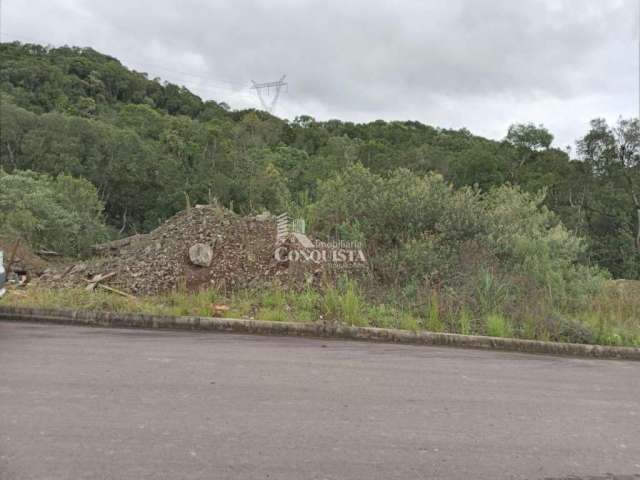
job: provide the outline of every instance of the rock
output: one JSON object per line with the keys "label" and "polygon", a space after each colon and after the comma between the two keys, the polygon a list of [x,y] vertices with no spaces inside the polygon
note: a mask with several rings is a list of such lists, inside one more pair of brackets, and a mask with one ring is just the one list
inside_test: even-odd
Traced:
{"label": "rock", "polygon": [[213,252],[212,248],[205,244],[201,243],[197,243],[189,248],[189,256],[191,263],[198,266],[205,267],[210,267],[213,257]]}

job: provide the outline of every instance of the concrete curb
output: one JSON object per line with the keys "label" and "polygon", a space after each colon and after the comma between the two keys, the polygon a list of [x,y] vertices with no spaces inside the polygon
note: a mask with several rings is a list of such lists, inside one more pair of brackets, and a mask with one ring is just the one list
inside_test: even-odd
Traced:
{"label": "concrete curb", "polygon": [[392,343],[486,349],[541,354],[613,359],[640,360],[640,348],[626,347],[616,347],[526,340],[429,332],[424,330],[416,332],[403,330],[314,323],[274,322],[255,320],[185,316],[169,316],[108,312],[36,309],[0,306],[0,320],[35,322],[103,327],[191,330],[268,335],[317,337]]}

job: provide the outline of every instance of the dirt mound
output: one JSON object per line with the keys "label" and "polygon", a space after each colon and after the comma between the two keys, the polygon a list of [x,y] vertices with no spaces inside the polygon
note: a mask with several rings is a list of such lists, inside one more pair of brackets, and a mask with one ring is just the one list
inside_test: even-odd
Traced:
{"label": "dirt mound", "polygon": [[[286,268],[275,260],[276,223],[274,217],[267,215],[251,217],[242,217],[217,206],[199,205],[194,208],[179,213],[152,232],[96,246],[96,251],[101,257],[71,266],[61,272],[44,276],[41,281],[62,284],[88,285],[87,280],[114,272],[106,283],[111,286],[136,295],[157,294],[178,287],[185,287],[191,290],[206,286],[224,289],[248,286],[276,278],[285,273]],[[204,250],[210,254],[210,266],[198,266],[190,259],[189,250],[195,245],[199,245],[196,250]]]}

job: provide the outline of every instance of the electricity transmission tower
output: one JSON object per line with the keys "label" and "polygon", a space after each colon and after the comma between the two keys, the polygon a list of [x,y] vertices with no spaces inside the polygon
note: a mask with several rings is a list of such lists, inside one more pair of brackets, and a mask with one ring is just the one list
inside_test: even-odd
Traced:
{"label": "electricity transmission tower", "polygon": [[[283,75],[278,81],[262,83],[257,83],[252,80],[253,85],[251,88],[256,90],[257,95],[263,107],[267,112],[272,113],[275,107],[283,87],[288,87],[288,83],[285,82],[286,75]],[[263,94],[265,89],[268,97],[270,94],[272,89],[276,92],[268,104]]]}

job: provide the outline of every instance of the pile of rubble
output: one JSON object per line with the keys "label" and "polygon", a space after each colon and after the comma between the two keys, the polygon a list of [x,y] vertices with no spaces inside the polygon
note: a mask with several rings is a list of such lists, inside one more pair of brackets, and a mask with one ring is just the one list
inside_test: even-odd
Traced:
{"label": "pile of rubble", "polygon": [[61,286],[84,285],[90,290],[98,285],[123,294],[146,295],[159,293],[182,287],[193,290],[207,286],[224,289],[256,285],[266,280],[273,281],[286,273],[286,266],[274,259],[274,247],[276,240],[276,218],[267,214],[250,217],[242,217],[220,207],[211,205],[200,205],[179,213],[151,232],[95,246],[96,258],[69,266],[61,270],[45,272],[40,281]]}

